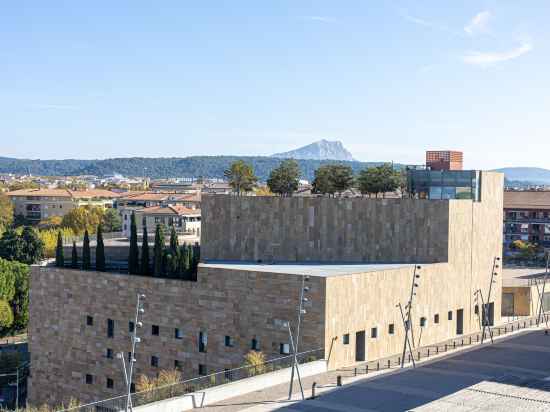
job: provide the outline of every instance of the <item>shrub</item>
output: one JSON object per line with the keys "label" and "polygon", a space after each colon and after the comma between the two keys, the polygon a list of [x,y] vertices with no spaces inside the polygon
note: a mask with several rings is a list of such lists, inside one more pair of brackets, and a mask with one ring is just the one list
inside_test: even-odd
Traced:
{"label": "shrub", "polygon": [[14,320],[13,312],[8,302],[4,300],[0,300],[0,334],[4,335],[10,329],[13,324]]}
{"label": "shrub", "polygon": [[266,363],[265,355],[260,351],[256,351],[250,350],[245,356],[245,360],[244,364],[247,368],[249,376],[254,376],[260,374],[265,373],[266,369],[265,361]]}

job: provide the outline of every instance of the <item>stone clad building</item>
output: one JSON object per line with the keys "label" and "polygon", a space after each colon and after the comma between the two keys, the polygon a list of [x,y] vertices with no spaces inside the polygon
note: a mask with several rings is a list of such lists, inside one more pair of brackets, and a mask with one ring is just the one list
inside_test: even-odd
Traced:
{"label": "stone clad building", "polygon": [[[109,273],[86,272],[42,266],[33,268],[31,280],[29,342],[32,357],[30,403],[61,401],[73,395],[86,402],[114,396],[124,391],[120,362],[112,354],[130,351],[129,328],[137,293],[147,294],[136,373],[153,375],[164,369],[180,368],[185,378],[242,365],[244,354],[252,349],[261,350],[270,359],[288,351],[288,333],[282,325],[288,320],[294,328],[302,280],[309,286],[308,301],[302,325],[301,350],[323,349],[329,369],[400,353],[405,332],[397,304],[407,304],[415,264],[421,266],[412,313],[414,346],[423,346],[479,330],[481,311],[474,295],[479,289],[487,296],[494,260],[501,256],[503,175],[481,171],[479,200],[359,199],[204,196],[202,200],[202,249],[197,282]],[[492,322],[500,322],[501,281],[498,275],[488,307]]]}

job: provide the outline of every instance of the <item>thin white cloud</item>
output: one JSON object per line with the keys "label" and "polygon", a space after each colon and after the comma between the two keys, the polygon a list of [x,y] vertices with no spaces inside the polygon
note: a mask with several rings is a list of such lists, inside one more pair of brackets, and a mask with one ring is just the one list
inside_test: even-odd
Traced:
{"label": "thin white cloud", "polygon": [[520,57],[533,50],[533,45],[530,43],[523,43],[518,47],[507,51],[497,52],[486,52],[472,51],[462,56],[462,60],[467,64],[481,66],[487,66],[515,59]]}
{"label": "thin white cloud", "polygon": [[333,17],[321,16],[304,16],[304,19],[312,21],[315,21],[325,23],[332,23],[336,22],[336,19],[332,18]]}
{"label": "thin white cloud", "polygon": [[482,11],[476,14],[464,28],[464,30],[468,35],[472,36],[477,34],[486,33],[488,29],[489,22],[492,16],[491,12],[486,10],[487,11]]}
{"label": "thin white cloud", "polygon": [[406,9],[399,9],[398,12],[401,17],[406,20],[417,25],[436,30],[445,32],[453,35],[458,36],[464,37],[464,34],[462,32],[458,32],[454,30],[443,24],[436,22],[429,21],[419,17],[409,14]]}

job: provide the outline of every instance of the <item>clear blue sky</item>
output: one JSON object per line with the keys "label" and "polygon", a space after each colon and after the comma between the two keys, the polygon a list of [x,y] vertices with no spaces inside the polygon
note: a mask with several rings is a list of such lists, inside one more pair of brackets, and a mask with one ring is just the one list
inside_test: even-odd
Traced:
{"label": "clear blue sky", "polygon": [[467,167],[488,168],[513,165],[550,167],[550,2],[546,0],[513,1],[346,1],[342,0],[190,1],[26,1],[3,2],[0,9],[0,156],[43,158],[103,158],[117,156],[175,156],[229,154],[266,154],[288,150],[321,138],[341,140],[359,160],[388,160],[421,164],[425,148],[464,149]]}

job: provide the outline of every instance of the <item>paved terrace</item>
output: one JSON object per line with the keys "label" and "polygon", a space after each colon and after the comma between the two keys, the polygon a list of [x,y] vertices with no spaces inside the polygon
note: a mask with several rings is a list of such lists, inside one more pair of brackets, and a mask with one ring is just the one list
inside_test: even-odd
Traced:
{"label": "paved terrace", "polygon": [[[469,336],[461,349],[452,350],[453,346],[460,346],[462,339],[448,345],[448,351],[434,355],[426,357],[428,348],[422,348],[421,359],[416,368],[398,369],[396,359],[390,359],[391,369],[385,369],[384,363],[369,363],[369,373],[365,375],[366,363],[357,368],[349,368],[304,379],[307,397],[311,397],[311,386],[314,380],[318,384],[317,399],[297,400],[296,385],[293,400],[287,401],[288,385],[280,385],[229,400],[200,409],[206,412],[234,412],[238,411],[257,412],[273,411],[290,412],[332,412],[336,411],[345,412],[436,411],[550,411],[550,335],[546,335],[543,330],[535,327],[529,328],[529,319],[513,323],[515,331],[510,333],[513,324],[506,326],[506,334],[495,338],[494,344],[479,345],[474,342],[469,346]],[[342,376],[344,385],[340,388],[336,387],[337,374]],[[524,325],[528,328],[516,330]],[[504,325],[499,332],[504,333]],[[381,370],[376,372],[376,364]]]}

